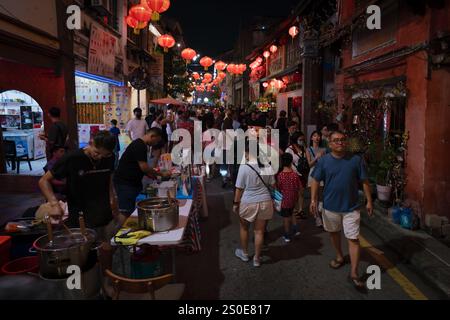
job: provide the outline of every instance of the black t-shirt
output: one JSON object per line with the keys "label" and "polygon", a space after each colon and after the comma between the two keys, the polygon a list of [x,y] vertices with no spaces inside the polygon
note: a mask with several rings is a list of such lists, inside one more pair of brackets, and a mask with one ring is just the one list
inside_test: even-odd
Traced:
{"label": "black t-shirt", "polygon": [[91,228],[106,226],[112,219],[112,212],[110,204],[110,181],[114,166],[114,157],[107,158],[96,162],[92,160],[80,149],[66,154],[60,161],[58,161],[50,171],[56,179],[60,180],[66,178],[67,198],[69,214],[69,225],[72,227],[79,227],[79,213],[83,212],[87,226]]}
{"label": "black t-shirt", "polygon": [[64,147],[66,143],[66,140],[68,135],[68,131],[67,127],[63,122],[59,121],[53,123],[49,130],[48,134],[48,138],[49,144],[51,147],[55,146]]}
{"label": "black t-shirt", "polygon": [[130,144],[125,151],[121,158],[116,172],[114,176],[114,182],[118,184],[131,186],[138,187],[142,187],[142,181],[144,174],[140,168],[138,162],[147,162],[147,146],[142,139],[137,139]]}

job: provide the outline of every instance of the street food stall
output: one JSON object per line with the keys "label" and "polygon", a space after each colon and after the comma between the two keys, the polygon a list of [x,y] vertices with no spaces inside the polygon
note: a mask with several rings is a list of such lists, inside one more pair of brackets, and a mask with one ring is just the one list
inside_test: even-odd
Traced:
{"label": "street food stall", "polygon": [[[33,216],[8,223],[4,231],[0,233],[0,262],[1,266],[0,281],[0,292],[6,292],[2,289],[16,287],[9,297],[29,299],[39,299],[43,297],[34,290],[29,290],[28,285],[49,291],[42,299],[103,299],[105,294],[98,255],[99,244],[96,239],[95,231],[87,228],[81,214],[79,228],[68,228],[64,224],[52,225],[46,213],[47,208],[43,204]],[[111,240],[111,245],[115,250],[112,273],[131,279],[138,279],[161,276],[168,273],[173,275],[173,283],[176,279],[176,255],[179,250],[191,253],[201,251],[201,237],[199,219],[207,214],[203,183],[205,169],[197,166],[179,168],[160,162],[160,169],[171,167],[172,177],[166,181],[153,181],[145,186],[136,201],[136,209]],[[83,290],[69,290],[65,284],[78,266],[80,270]],[[28,241],[22,241],[23,250],[18,253],[14,243],[26,236]],[[68,208],[61,202],[67,218]],[[20,283],[28,284],[21,288]]]}

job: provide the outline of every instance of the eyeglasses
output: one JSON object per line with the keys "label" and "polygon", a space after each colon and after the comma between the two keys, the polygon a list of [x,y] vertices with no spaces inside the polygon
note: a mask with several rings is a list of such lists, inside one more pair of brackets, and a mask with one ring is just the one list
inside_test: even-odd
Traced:
{"label": "eyeglasses", "polygon": [[341,138],[343,139],[334,139],[330,141],[333,143],[337,143],[335,144],[344,143],[348,140],[345,138]]}

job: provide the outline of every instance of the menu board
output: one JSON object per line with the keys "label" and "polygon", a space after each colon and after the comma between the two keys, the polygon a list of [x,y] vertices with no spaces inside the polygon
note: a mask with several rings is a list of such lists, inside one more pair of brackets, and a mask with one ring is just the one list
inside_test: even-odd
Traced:
{"label": "menu board", "polygon": [[95,24],[91,24],[91,31],[89,51],[88,62],[88,72],[94,74],[112,78],[114,77],[115,61],[115,57],[116,47],[118,43],[118,39],[114,36],[107,32],[106,32],[99,28]]}
{"label": "menu board", "polygon": [[109,103],[110,99],[109,84],[76,76],[75,78],[76,94],[76,103]]}
{"label": "menu board", "polygon": [[131,88],[125,87],[112,87],[111,94],[111,104],[106,105],[105,116],[105,120],[108,125],[112,119],[117,120],[119,129],[124,130],[127,123],[130,119],[131,112],[130,111],[130,106]]}

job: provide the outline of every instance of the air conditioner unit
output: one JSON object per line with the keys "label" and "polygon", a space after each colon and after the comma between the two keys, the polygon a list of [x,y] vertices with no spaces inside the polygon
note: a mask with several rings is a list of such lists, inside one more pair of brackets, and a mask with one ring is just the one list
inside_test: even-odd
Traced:
{"label": "air conditioner unit", "polygon": [[110,15],[112,14],[112,10],[110,0],[91,0],[91,6],[96,10],[102,15]]}

